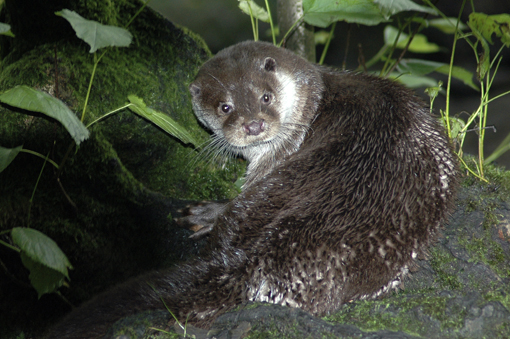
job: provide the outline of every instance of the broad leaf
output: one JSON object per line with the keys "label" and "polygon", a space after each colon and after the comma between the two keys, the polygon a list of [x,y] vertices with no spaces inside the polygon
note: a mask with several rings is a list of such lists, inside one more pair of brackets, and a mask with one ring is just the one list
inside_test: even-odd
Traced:
{"label": "broad leaf", "polygon": [[[402,59],[398,67],[398,70],[403,73],[409,73],[414,75],[419,76],[425,75],[435,71],[444,74],[449,74],[449,65],[444,63],[436,62],[427,60],[415,59]],[[479,90],[478,86],[475,85],[473,81],[473,73],[461,67],[455,66],[452,69],[452,77],[461,80],[465,84],[475,90]]]}
{"label": "broad leaf", "polygon": [[429,8],[419,5],[409,0],[339,0],[335,1],[327,0],[303,0],[304,21],[309,24],[320,27],[326,27],[334,22],[343,20],[347,22],[356,23],[367,25],[376,25],[380,23],[389,21],[391,16],[402,11],[418,11],[423,12],[436,13]]}
{"label": "broad leaf", "polygon": [[[441,49],[439,46],[433,43],[428,42],[427,37],[421,34],[416,34],[408,48],[409,52],[420,53],[431,53],[437,52]],[[385,45],[392,46],[394,42],[398,35],[399,30],[392,26],[387,25],[384,30],[384,35]],[[396,48],[404,49],[409,39],[408,35],[402,32],[401,31],[397,44]]]}
{"label": "broad leaf", "polygon": [[177,138],[186,144],[189,143],[193,144],[196,147],[198,147],[198,142],[187,132],[185,128],[181,126],[174,120],[167,115],[163,113],[154,110],[146,106],[142,99],[134,95],[129,95],[128,98],[132,105],[128,107],[130,110],[144,118],[152,122],[159,127],[169,134]]}
{"label": "broad leaf", "polygon": [[476,29],[488,42],[492,44],[492,35],[494,34],[501,39],[502,43],[509,48],[510,44],[510,14],[487,15],[482,13],[471,13],[469,16],[469,20],[468,24],[471,29]]}
{"label": "broad leaf", "polygon": [[23,265],[27,268],[30,272],[29,278],[32,285],[36,290],[38,294],[39,299],[43,294],[55,292],[58,288],[64,284],[65,280],[65,276],[61,273],[52,269],[33,260],[22,252],[21,253],[21,257]]}
{"label": "broad leaf", "polygon": [[6,104],[26,110],[44,114],[59,121],[68,131],[78,146],[83,141],[88,138],[89,132],[83,124],[71,110],[60,100],[44,92],[22,85],[24,86],[17,86],[1,94],[0,95],[0,101]]}
{"label": "broad leaf", "polygon": [[409,74],[404,74],[393,72],[388,77],[392,79],[396,79],[397,80],[409,88],[428,87],[437,86],[437,80],[429,77],[421,76],[417,76]]}
{"label": "broad leaf", "polygon": [[264,22],[269,22],[269,16],[266,10],[255,3],[254,1],[250,0],[240,0],[239,3],[239,8],[246,14],[251,15],[255,18]]}
{"label": "broad leaf", "polygon": [[11,37],[15,37],[15,35],[11,32],[10,28],[11,29],[10,25],[4,23],[0,23],[0,35],[6,35]]}
{"label": "broad leaf", "polygon": [[18,154],[22,148],[24,146],[19,146],[11,149],[2,147],[0,145],[0,173],[11,163]]}
{"label": "broad leaf", "polygon": [[374,0],[374,3],[376,3],[385,17],[389,17],[400,12],[405,11],[412,11],[425,12],[431,14],[437,14],[436,11],[428,7],[422,6],[417,4],[410,0]]}
{"label": "broad leaf", "polygon": [[[442,19],[444,18],[439,18],[437,19],[433,19],[428,21],[429,25],[438,29],[447,34],[452,34],[455,32],[457,19],[455,18],[450,18]],[[458,28],[459,30],[463,30],[467,29],[467,26],[461,22],[460,21]]]}
{"label": "broad leaf", "polygon": [[101,24],[95,21],[85,19],[73,11],[64,8],[62,11],[54,13],[64,18],[71,24],[77,36],[91,46],[90,53],[93,53],[97,50],[108,46],[125,47],[129,46],[132,40],[132,36],[130,32],[125,29],[119,27]]}
{"label": "broad leaf", "polygon": [[73,267],[65,255],[54,241],[44,234],[34,229],[18,227],[12,229],[11,234],[12,240],[20,249],[22,253],[36,263],[43,265],[60,273],[64,276],[69,279],[68,273],[68,269]]}

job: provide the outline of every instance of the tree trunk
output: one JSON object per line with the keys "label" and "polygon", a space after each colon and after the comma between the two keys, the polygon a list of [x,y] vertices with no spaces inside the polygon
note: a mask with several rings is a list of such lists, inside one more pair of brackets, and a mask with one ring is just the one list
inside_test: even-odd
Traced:
{"label": "tree trunk", "polygon": [[[284,46],[311,62],[315,62],[315,47],[313,27],[302,22],[301,22],[286,39]],[[277,5],[277,18],[281,36],[284,36],[294,23],[300,19],[303,15],[303,11],[302,0],[278,0]]]}

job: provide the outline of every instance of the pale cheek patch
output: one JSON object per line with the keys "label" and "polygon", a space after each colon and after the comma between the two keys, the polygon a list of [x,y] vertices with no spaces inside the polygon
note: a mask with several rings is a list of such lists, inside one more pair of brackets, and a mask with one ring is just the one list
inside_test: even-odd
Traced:
{"label": "pale cheek patch", "polygon": [[278,99],[281,104],[281,110],[280,121],[282,124],[292,122],[294,107],[295,109],[297,94],[297,90],[296,85],[292,77],[284,73],[277,73],[276,77],[279,82]]}

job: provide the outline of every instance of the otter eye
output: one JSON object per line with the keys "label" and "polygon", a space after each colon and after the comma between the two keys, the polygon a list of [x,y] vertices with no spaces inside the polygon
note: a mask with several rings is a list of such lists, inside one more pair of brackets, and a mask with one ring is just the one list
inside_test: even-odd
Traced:
{"label": "otter eye", "polygon": [[265,93],[262,97],[262,102],[265,104],[269,104],[271,101],[271,95],[267,93]]}
{"label": "otter eye", "polygon": [[231,109],[232,109],[230,105],[226,104],[221,104],[220,108],[222,112],[228,114],[226,113],[230,113]]}

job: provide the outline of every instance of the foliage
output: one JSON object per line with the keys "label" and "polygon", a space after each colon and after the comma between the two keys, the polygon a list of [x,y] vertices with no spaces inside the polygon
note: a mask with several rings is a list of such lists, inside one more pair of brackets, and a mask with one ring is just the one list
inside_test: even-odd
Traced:
{"label": "foliage", "polygon": [[[419,5],[409,0],[363,0],[359,1],[343,0],[336,1],[322,0],[302,0],[303,14],[285,34],[278,45],[281,45],[297,26],[304,22],[317,27],[324,28],[331,26],[330,32],[320,31],[316,34],[316,41],[325,45],[319,64],[322,64],[335,28],[335,23],[339,21],[367,25],[374,25],[395,20],[397,27],[388,24],[384,29],[384,46],[369,60],[360,64],[358,71],[366,70],[379,63],[384,63],[378,72],[381,76],[395,78],[410,87],[426,86],[431,99],[431,107],[438,93],[446,94],[447,107],[445,111],[441,111],[441,122],[446,128],[448,135],[456,141],[458,157],[469,172],[484,181],[483,166],[493,161],[503,153],[510,150],[510,134],[489,157],[484,158],[483,145],[489,103],[510,92],[506,92],[490,99],[489,93],[501,60],[500,55],[503,48],[510,46],[510,14],[487,15],[482,13],[477,13],[471,0],[471,12],[468,23],[461,23],[460,18],[467,0],[463,1],[462,8],[457,19],[447,17],[428,0],[424,0],[425,5]],[[480,105],[465,122],[457,117],[451,116],[449,109],[449,100],[452,77],[460,80],[467,86],[480,92]],[[429,42],[426,35],[419,33],[428,27],[434,27],[444,33],[454,35],[451,62],[448,64],[413,58],[405,60],[404,56],[407,51],[419,54],[435,53],[443,49],[439,46]],[[473,73],[453,64],[456,44],[459,39],[463,39],[472,47],[477,63],[476,78],[480,85],[475,82]],[[463,153],[462,149],[467,131],[472,129],[475,124],[479,139],[479,157],[474,169],[470,168],[462,158]],[[257,10],[243,11],[251,16],[253,24],[254,19],[266,20],[270,12],[266,2],[267,12],[252,1],[240,1],[240,7],[245,8],[247,3]],[[449,75],[446,91],[432,78],[427,76],[433,72]],[[490,46],[497,38],[502,45],[494,57],[490,57]],[[258,39],[258,26],[254,25],[254,36]],[[392,55],[398,50],[402,50],[397,58]],[[428,19],[428,15],[435,15],[439,18]]]}
{"label": "foliage", "polygon": [[17,86],[0,94],[0,101],[11,106],[23,109],[32,112],[37,112],[42,113],[60,122],[67,130],[73,138],[76,144],[78,145],[89,137],[89,132],[72,111],[60,100],[42,91],[31,88],[27,86]]}
{"label": "foliage", "polygon": [[[95,51],[107,47],[127,47],[133,38],[125,28],[103,25],[95,21],[87,20],[72,11],[65,9],[55,14],[66,19],[71,24],[77,35],[89,45],[94,57],[94,64],[80,121],[76,115],[66,104],[46,92],[26,86],[17,86],[0,94],[0,102],[19,109],[24,113],[37,116],[41,113],[45,116],[59,122],[69,133],[73,139],[65,156],[59,165],[48,157],[36,152],[26,149],[21,146],[13,148],[0,147],[0,173],[15,159],[20,152],[30,153],[45,160],[33,191],[26,220],[27,226],[30,226],[30,212],[31,204],[45,165],[49,161],[58,171],[57,177],[61,172],[67,157],[74,147],[78,146],[88,138],[90,134],[88,128],[98,121],[110,115],[126,108],[145,118],[185,143],[198,144],[182,126],[164,114],[151,109],[144,104],[143,100],[133,95],[129,97],[129,103],[108,113],[85,126],[83,122],[86,115],[87,103],[91,90],[96,68],[106,51],[98,57]],[[41,294],[54,292],[65,283],[65,279],[69,279],[67,269],[72,267],[69,261],[54,241],[35,229],[18,227],[5,231],[1,234],[11,233],[11,243],[0,240],[0,244],[20,253],[23,265],[30,270],[30,282],[37,291],[40,298]],[[8,25],[0,24],[0,34],[7,34],[13,36]]]}

